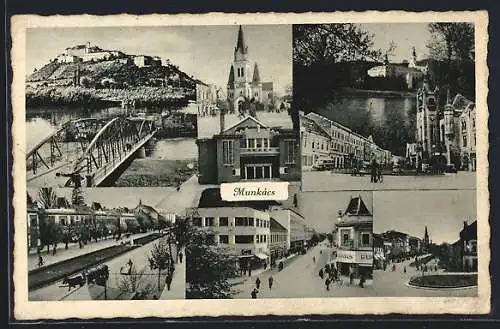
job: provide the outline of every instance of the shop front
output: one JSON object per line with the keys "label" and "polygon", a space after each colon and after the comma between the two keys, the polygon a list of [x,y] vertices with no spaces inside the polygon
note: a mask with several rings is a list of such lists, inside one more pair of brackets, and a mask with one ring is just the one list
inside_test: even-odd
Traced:
{"label": "shop front", "polygon": [[372,278],[373,270],[373,251],[345,250],[337,250],[337,253],[335,261],[336,262],[336,266],[340,273],[344,276],[350,276],[352,273],[356,279],[362,275],[366,279]]}

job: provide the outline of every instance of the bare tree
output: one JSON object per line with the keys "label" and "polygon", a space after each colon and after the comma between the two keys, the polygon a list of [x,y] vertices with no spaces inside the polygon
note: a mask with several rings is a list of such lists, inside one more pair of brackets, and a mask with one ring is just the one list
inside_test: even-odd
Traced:
{"label": "bare tree", "polygon": [[40,189],[38,193],[39,197],[39,201],[42,207],[45,209],[55,208],[56,206],[57,200],[57,196],[55,192],[52,187],[44,187]]}
{"label": "bare tree", "polygon": [[157,269],[158,271],[158,290],[160,290],[161,276],[161,271],[169,268],[171,264],[171,255],[168,248],[169,248],[167,241],[164,239],[160,239],[158,243],[153,246],[153,250],[151,252],[151,256],[148,257],[149,262],[150,266],[150,269],[154,270]]}

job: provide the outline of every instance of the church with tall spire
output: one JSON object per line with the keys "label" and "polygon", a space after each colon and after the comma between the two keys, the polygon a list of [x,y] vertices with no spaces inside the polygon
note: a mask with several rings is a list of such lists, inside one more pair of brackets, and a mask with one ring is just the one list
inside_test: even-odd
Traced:
{"label": "church with tall spire", "polygon": [[234,57],[230,68],[227,86],[227,98],[233,109],[234,110],[241,110],[245,101],[253,101],[266,105],[270,104],[273,98],[273,82],[262,82],[260,76],[258,64],[255,62],[253,67],[248,57],[248,47],[245,42],[244,32],[242,26],[239,26],[236,45],[234,49]]}

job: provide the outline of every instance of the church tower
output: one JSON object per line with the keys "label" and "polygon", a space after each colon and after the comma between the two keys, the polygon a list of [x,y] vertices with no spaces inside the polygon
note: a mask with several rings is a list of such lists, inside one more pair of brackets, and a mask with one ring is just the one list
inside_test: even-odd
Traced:
{"label": "church tower", "polygon": [[425,226],[425,230],[423,242],[423,245],[425,252],[429,252],[429,248],[430,242],[428,233],[427,226]]}
{"label": "church tower", "polygon": [[422,164],[428,164],[430,158],[439,148],[439,122],[437,114],[438,105],[437,101],[438,97],[438,88],[431,90],[428,80],[425,76],[423,83],[423,86],[417,91],[417,129],[416,136],[418,147],[417,168]]}
{"label": "church tower", "polygon": [[234,109],[239,109],[239,108],[244,100],[251,98],[251,86],[252,78],[250,70],[250,64],[248,58],[248,48],[245,42],[243,30],[241,26],[239,28],[236,45],[234,49],[234,56],[230,71],[228,82],[228,101],[232,104]]}

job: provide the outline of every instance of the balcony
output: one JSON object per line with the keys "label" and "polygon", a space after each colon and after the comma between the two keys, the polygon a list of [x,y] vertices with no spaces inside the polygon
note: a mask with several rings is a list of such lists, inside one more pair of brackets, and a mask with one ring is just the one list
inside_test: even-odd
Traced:
{"label": "balcony", "polygon": [[243,155],[248,155],[252,156],[259,155],[279,155],[279,147],[256,147],[254,148],[240,148],[240,154]]}

